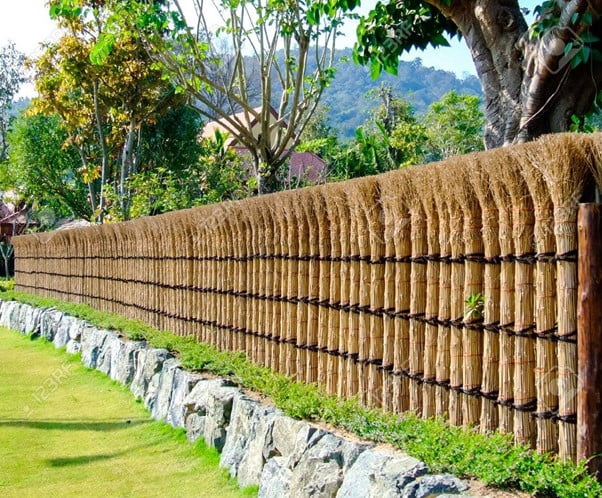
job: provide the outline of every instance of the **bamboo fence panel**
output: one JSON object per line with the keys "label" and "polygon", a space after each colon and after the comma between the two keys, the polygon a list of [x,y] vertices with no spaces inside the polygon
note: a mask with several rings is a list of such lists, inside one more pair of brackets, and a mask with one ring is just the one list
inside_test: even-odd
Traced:
{"label": "bamboo fence panel", "polygon": [[[534,445],[540,452],[558,452],[563,459],[576,458],[577,205],[593,195],[593,174],[602,179],[600,135],[563,134],[544,138],[534,143],[460,157],[427,166],[406,169],[352,181],[197,208],[129,222],[16,237],[16,288],[22,291],[82,303],[144,321],[152,326],[195,338],[223,350],[243,352],[254,364],[265,365],[299,381],[321,384],[329,394],[357,398],[366,405],[400,413],[412,410],[424,417],[443,416],[456,425],[474,425],[484,432],[501,431],[513,434],[518,442]],[[483,308],[468,314],[467,299],[483,294]]]}
{"label": "bamboo fence panel", "polygon": [[560,456],[567,459],[574,459],[576,454],[577,355],[576,333],[577,327],[577,263],[576,259],[577,247],[577,212],[578,202],[582,195],[588,172],[594,170],[594,165],[600,163],[592,158],[591,138],[587,136],[578,136],[568,140],[560,140],[556,141],[545,138],[539,141],[541,159],[534,165],[540,170],[549,190],[554,207],[554,233],[556,241],[556,253],[557,333],[558,391],[558,411],[559,451]]}

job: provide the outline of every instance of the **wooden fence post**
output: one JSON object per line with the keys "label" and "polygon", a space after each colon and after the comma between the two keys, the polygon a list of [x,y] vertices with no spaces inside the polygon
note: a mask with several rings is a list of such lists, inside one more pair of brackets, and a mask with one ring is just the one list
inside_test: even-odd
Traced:
{"label": "wooden fence post", "polygon": [[602,204],[580,204],[578,217],[579,247],[578,321],[578,393],[577,434],[577,454],[578,460],[590,458],[589,469],[600,478],[602,477],[602,309]]}

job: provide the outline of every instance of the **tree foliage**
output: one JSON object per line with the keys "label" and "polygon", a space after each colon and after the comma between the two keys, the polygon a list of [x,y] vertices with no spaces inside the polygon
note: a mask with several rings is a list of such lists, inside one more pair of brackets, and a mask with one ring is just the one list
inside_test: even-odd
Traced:
{"label": "tree foliage", "polygon": [[372,11],[360,21],[354,59],[370,66],[375,77],[383,70],[395,74],[401,54],[413,48],[423,48],[428,44],[436,46],[446,45],[450,37],[461,34],[471,52],[483,88],[487,125],[485,140],[488,147],[529,140],[544,133],[566,131],[571,125],[575,115],[580,121],[600,99],[598,92],[602,78],[602,0],[544,1],[534,9],[535,21],[529,26],[525,17],[525,9],[518,0],[401,0],[378,1]]}
{"label": "tree foliage", "polygon": [[[198,142],[197,157],[191,162],[182,163],[177,167],[171,167],[167,164],[145,170],[132,176],[128,181],[128,188],[132,192],[130,216],[134,218],[159,214],[170,211],[206,204],[239,199],[252,195],[252,185],[249,181],[249,172],[243,167],[241,156],[224,146],[226,137],[218,132],[214,139],[203,139]],[[108,209],[107,220],[112,221],[123,221],[123,214],[119,207],[117,191],[108,190]]]}
{"label": "tree foliage", "polygon": [[354,141],[341,143],[329,125],[325,114],[318,114],[318,121],[310,126],[311,130],[331,130],[325,135],[306,134],[298,150],[315,152],[328,163],[328,179],[340,180],[380,173],[393,169],[443,159],[452,155],[471,152],[484,149],[483,136],[484,118],[478,97],[449,92],[430,106],[424,115],[416,115],[410,103],[400,97],[388,87],[384,86],[372,93],[372,100],[379,102],[371,112],[371,117],[357,129]]}
{"label": "tree foliage", "polygon": [[[90,0],[51,0],[50,12],[65,33],[58,42],[46,45],[44,52],[35,62],[37,98],[33,104],[36,111],[48,115],[58,115],[68,135],[66,143],[76,148],[81,160],[81,178],[88,185],[90,206],[97,219],[102,220],[106,206],[105,191],[109,185],[119,193],[120,207],[127,219],[129,206],[128,177],[139,169],[142,125],[154,122],[171,106],[178,102],[170,85],[161,79],[161,72],[152,67],[152,62],[138,38],[127,32],[116,34],[107,32],[106,28],[110,15],[109,2]],[[112,41],[112,49],[99,63],[98,44],[109,37]]]}
{"label": "tree foliage", "polygon": [[[116,32],[125,29],[138,34],[166,77],[175,84],[178,90],[187,94],[191,104],[203,115],[212,120],[220,120],[228,131],[248,150],[252,157],[259,193],[276,189],[279,168],[286,160],[316,108],[323,92],[334,76],[333,64],[335,43],[346,8],[358,5],[357,0],[345,0],[345,10],[332,1],[311,3],[283,0],[218,0],[214,5],[224,22],[215,30],[209,16],[212,9],[200,0],[195,0],[197,19],[187,19],[179,0],[162,3],[140,0],[133,2],[115,2]],[[96,46],[99,52],[109,53],[113,46],[112,40],[107,38]],[[223,39],[230,53],[226,58],[223,53]],[[252,130],[254,121],[259,123],[260,132]],[[257,86],[259,90],[259,106],[255,104]],[[258,81],[258,86],[250,84],[254,78]],[[274,99],[279,100],[273,108]]]}
{"label": "tree foliage", "polygon": [[483,132],[485,125],[485,120],[480,107],[480,100],[477,96],[461,95],[454,91],[445,94],[439,101],[432,103],[424,118],[423,124],[427,131],[429,145],[431,149],[432,159],[438,160],[461,154],[464,154],[484,149]]}
{"label": "tree foliage", "polygon": [[27,204],[36,208],[49,208],[54,213],[54,217],[75,216],[89,220],[93,215],[87,196],[86,186],[79,172],[81,164],[80,159],[75,148],[65,145],[68,135],[58,116],[32,115],[22,113],[15,121],[8,138],[11,151],[9,160],[0,166],[0,188],[15,191]]}

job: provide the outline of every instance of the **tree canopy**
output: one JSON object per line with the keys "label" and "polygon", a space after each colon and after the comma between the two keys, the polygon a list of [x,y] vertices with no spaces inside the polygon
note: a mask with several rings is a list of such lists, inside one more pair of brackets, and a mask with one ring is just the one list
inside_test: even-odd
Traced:
{"label": "tree canopy", "polygon": [[428,45],[445,46],[451,37],[462,36],[470,50],[483,88],[486,120],[485,140],[488,147],[529,140],[542,134],[568,130],[575,117],[581,121],[598,101],[598,89],[602,80],[601,22],[602,0],[544,1],[533,10],[535,20],[529,25],[526,17],[527,11],[518,0],[390,0],[378,2],[372,11],[360,21],[355,52],[355,61],[370,65],[374,77],[384,70],[395,74],[400,54],[413,48],[423,48]]}
{"label": "tree canopy", "polygon": [[[177,90],[187,95],[192,106],[210,120],[218,120],[249,152],[260,193],[276,189],[278,169],[287,159],[316,108],[323,92],[333,78],[334,48],[345,11],[358,5],[358,0],[346,0],[344,9],[333,2],[320,3],[280,0],[219,0],[209,6],[201,0],[194,0],[196,15],[188,17],[179,0],[157,1],[152,0],[124,1],[114,0],[108,3],[113,12],[114,34],[124,31],[137,34],[165,78],[173,82]],[[97,42],[94,52],[102,57],[114,50],[114,36],[107,36]],[[214,27],[215,17],[221,18],[221,25]],[[259,133],[251,123],[259,123]],[[61,6],[74,1],[61,0]]]}

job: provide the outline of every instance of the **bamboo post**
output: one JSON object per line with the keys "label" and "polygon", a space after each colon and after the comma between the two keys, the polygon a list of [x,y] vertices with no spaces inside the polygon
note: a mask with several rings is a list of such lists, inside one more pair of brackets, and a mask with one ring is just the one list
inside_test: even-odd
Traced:
{"label": "bamboo post", "polygon": [[326,388],[328,384],[328,356],[326,352],[328,349],[328,339],[329,309],[323,304],[329,302],[330,282],[332,268],[332,264],[330,260],[331,254],[331,248],[330,219],[328,215],[327,191],[322,187],[314,189],[314,204],[318,227],[318,249],[317,253],[320,257],[319,265],[319,282],[317,294],[319,302],[313,305],[316,309],[318,317],[317,320],[316,343],[318,348],[316,352],[317,360],[317,379],[319,384]]}
{"label": "bamboo post", "polygon": [[517,149],[514,153],[520,161],[523,174],[533,200],[535,222],[534,235],[537,258],[535,273],[535,295],[536,299],[535,314],[536,352],[535,384],[537,396],[536,418],[537,432],[536,448],[540,453],[557,451],[558,443],[557,426],[552,417],[558,405],[557,386],[557,363],[556,344],[552,341],[556,323],[556,268],[553,261],[555,249],[553,204],[546,184],[540,172],[534,167],[538,160],[539,150],[535,143]]}
{"label": "bamboo post", "polygon": [[385,313],[383,320],[383,351],[382,382],[383,388],[382,393],[383,407],[390,411],[395,409],[393,388],[396,377],[390,374],[394,368],[395,342],[395,299],[396,287],[395,276],[396,272],[395,251],[395,231],[397,212],[395,208],[395,200],[387,193],[385,197],[381,192],[381,203],[384,222],[385,261],[384,274],[383,306]]}
{"label": "bamboo post", "polygon": [[273,370],[281,371],[280,357],[279,351],[282,347],[280,340],[282,336],[283,317],[281,315],[281,304],[278,300],[284,293],[282,286],[282,281],[284,270],[284,261],[282,257],[282,242],[286,239],[285,232],[286,230],[281,202],[274,202],[270,204],[271,218],[273,226],[273,244],[271,247],[273,257],[270,261],[273,275],[272,287],[268,290],[271,297],[271,306],[270,327],[268,332],[273,339],[269,342],[270,358],[269,364]]}
{"label": "bamboo post", "polygon": [[[379,176],[379,187],[387,234],[387,256],[391,256],[393,261],[389,267],[393,274],[392,289],[385,292],[390,304],[385,304],[392,319],[392,330],[385,335],[385,342],[383,346],[383,359],[386,366],[391,365],[392,369],[391,374],[392,392],[391,409],[395,412],[403,412],[409,409],[409,324],[411,276],[411,219],[409,209],[407,187],[408,170],[401,170]],[[392,298],[388,296],[389,292],[393,293]]]}
{"label": "bamboo post", "polygon": [[412,249],[410,315],[409,341],[410,348],[409,367],[411,379],[410,384],[410,409],[418,414],[422,413],[422,388],[419,382],[424,374],[424,357],[425,323],[423,319],[426,311],[427,283],[427,228],[426,219],[419,193],[414,191],[415,198],[411,210],[411,233]]}
{"label": "bamboo post", "polygon": [[318,320],[319,316],[319,310],[314,302],[319,301],[320,283],[320,272],[321,268],[318,256],[320,247],[320,232],[317,218],[320,214],[316,205],[316,200],[311,190],[308,190],[304,205],[309,231],[309,282],[307,295],[310,301],[307,310],[307,343],[305,371],[305,382],[310,383],[318,381],[318,360],[317,355],[319,324]]}
{"label": "bamboo post", "polygon": [[[295,206],[298,202],[298,197],[295,195],[288,198],[285,204],[285,209],[287,220],[287,237],[288,253],[290,257],[287,263],[287,288],[286,293],[288,298],[292,299],[298,297],[299,280],[300,276],[298,256],[299,258],[299,238],[298,231],[299,223]],[[286,375],[294,379],[297,374],[297,367],[295,346],[297,342],[298,334],[298,326],[297,321],[298,305],[292,302],[288,302],[285,307],[287,318],[287,325],[285,334],[286,342],[284,345],[287,352]]]}
{"label": "bamboo post", "polygon": [[358,331],[358,361],[357,365],[359,397],[363,403],[372,402],[373,397],[370,391],[371,369],[370,358],[370,313],[366,310],[370,308],[372,268],[370,262],[371,257],[370,234],[370,221],[364,208],[365,202],[369,199],[373,201],[374,197],[370,195],[372,185],[367,180],[363,179],[353,183],[352,197],[354,209],[353,214],[357,228],[356,237],[358,245],[359,269],[358,320],[359,324]]}
{"label": "bamboo post", "polygon": [[348,234],[341,232],[341,223],[339,219],[338,208],[342,192],[334,186],[329,189],[325,199],[328,213],[330,242],[330,257],[331,255],[328,296],[328,321],[326,329],[327,338],[326,351],[328,355],[327,360],[326,383],[327,390],[331,395],[339,392],[339,382],[338,375],[340,371],[341,358],[340,327],[341,310],[335,309],[341,302],[341,239]]}
{"label": "bamboo post", "polygon": [[448,169],[448,172],[454,174],[458,191],[458,198],[462,207],[464,219],[463,228],[465,267],[463,296],[464,300],[462,342],[463,365],[462,392],[462,415],[464,425],[473,425],[479,423],[481,408],[481,398],[483,338],[482,330],[478,322],[482,321],[482,317],[467,314],[465,300],[483,293],[484,255],[484,245],[482,231],[482,216],[480,203],[470,181],[471,176],[478,174],[479,165],[474,163],[469,165],[465,162],[459,165],[454,169]]}
{"label": "bamboo post", "polygon": [[495,401],[499,393],[499,341],[498,334],[500,303],[500,272],[499,213],[494,200],[492,192],[491,180],[486,170],[481,163],[477,162],[476,168],[469,168],[472,173],[469,177],[481,206],[483,243],[485,260],[484,280],[483,343],[483,366],[481,390],[482,396],[480,420],[479,424],[481,432],[488,433],[495,431],[498,426],[498,415]]}
{"label": "bamboo post", "polygon": [[[361,279],[360,262],[357,258],[360,250],[359,239],[358,233],[360,229],[358,219],[355,213],[355,203],[354,190],[350,188],[346,190],[347,204],[350,218],[349,229],[349,247],[350,253],[349,258],[349,307],[354,309],[359,306]],[[355,396],[359,390],[359,377],[358,373],[361,366],[357,363],[359,352],[359,313],[352,310],[349,314],[347,353],[347,387],[346,394],[348,397]]]}
{"label": "bamboo post", "polygon": [[296,379],[304,382],[306,373],[306,366],[308,355],[309,337],[308,333],[309,323],[308,319],[309,313],[309,307],[307,300],[309,296],[309,292],[311,275],[311,263],[309,259],[310,253],[310,219],[306,213],[305,206],[309,201],[307,194],[304,192],[305,195],[300,195],[298,201],[294,206],[296,212],[299,262],[298,263],[298,287],[296,292],[299,302],[296,310],[297,338],[296,361]]}
{"label": "bamboo post", "polygon": [[[435,415],[442,418],[448,413],[449,399],[450,363],[450,331],[451,309],[451,270],[450,217],[445,200],[440,196],[435,196],[439,218],[439,242],[441,263],[439,270],[439,299],[437,316],[439,320],[437,335],[437,345],[435,366],[436,372],[436,380]],[[436,185],[441,186],[440,178]]]}
{"label": "bamboo post", "polygon": [[581,204],[579,208],[578,221],[579,246],[578,357],[577,443],[577,460],[588,459],[588,467],[598,478],[602,477],[602,305],[602,204]]}
{"label": "bamboo post", "polygon": [[429,418],[434,416],[436,412],[436,367],[438,336],[439,289],[440,279],[440,254],[439,225],[440,221],[437,208],[436,198],[436,192],[432,185],[437,183],[441,169],[434,169],[427,173],[423,169],[417,177],[416,185],[422,203],[426,221],[427,247],[426,251],[428,255],[426,266],[425,326],[423,356],[423,374],[424,382],[422,386],[422,418]]}
{"label": "bamboo post", "polygon": [[450,306],[451,312],[450,353],[450,367],[449,420],[452,425],[462,425],[462,406],[460,394],[462,387],[463,377],[462,325],[464,313],[464,301],[463,297],[464,289],[465,270],[464,263],[461,258],[464,250],[463,235],[463,224],[464,220],[459,203],[453,194],[449,195],[447,204],[450,221],[451,277],[450,281],[451,289],[451,299]]}
{"label": "bamboo post", "polygon": [[340,298],[341,310],[339,318],[338,341],[338,348],[341,355],[338,362],[337,382],[337,394],[342,397],[346,395],[348,391],[349,378],[347,374],[351,370],[349,365],[353,360],[348,357],[349,335],[350,317],[353,313],[349,313],[350,299],[350,265],[349,261],[343,259],[351,255],[350,226],[351,222],[349,208],[346,195],[343,188],[337,198],[337,212],[340,225],[340,254],[342,258],[340,266]]}
{"label": "bamboo post", "polygon": [[368,369],[368,379],[367,402],[369,406],[382,407],[383,403],[383,389],[381,372],[383,364],[383,336],[384,332],[382,311],[384,310],[384,275],[385,269],[383,259],[385,255],[384,228],[381,204],[379,199],[380,193],[376,182],[366,180],[366,187],[364,209],[368,225],[370,240],[369,239],[371,265],[370,272],[370,307],[375,313],[370,315],[368,339],[369,348],[368,355],[370,362]]}

